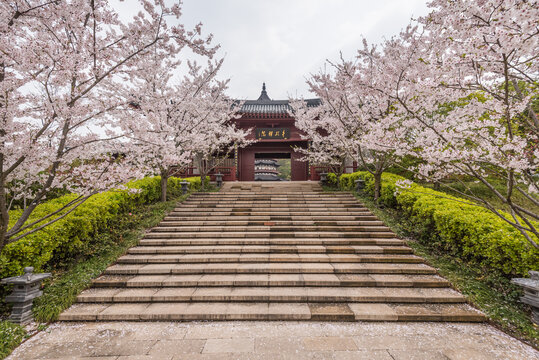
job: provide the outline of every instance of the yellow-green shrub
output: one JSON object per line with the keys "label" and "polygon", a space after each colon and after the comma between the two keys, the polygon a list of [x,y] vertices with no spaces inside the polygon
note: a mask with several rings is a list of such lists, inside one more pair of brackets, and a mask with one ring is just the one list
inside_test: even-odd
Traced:
{"label": "yellow-green shrub", "polygon": [[[126,184],[127,188],[141,190],[137,192],[132,192],[125,190],[111,190],[94,195],[64,218],[40,230],[6,246],[0,255],[0,278],[21,274],[25,266],[32,266],[38,271],[42,270],[47,263],[54,262],[54,257],[75,256],[98,231],[107,231],[110,224],[120,214],[127,213],[144,204],[148,204],[158,201],[160,197],[160,177],[149,177]],[[38,205],[27,221],[31,222],[53,212],[74,199],[77,195],[69,194]],[[190,189],[195,190],[200,188],[201,181],[199,177],[185,179],[169,178],[168,184],[170,191],[179,193],[180,186],[179,182],[185,180],[190,182]],[[23,210],[11,210],[10,215],[10,225],[14,224],[21,214]]]}
{"label": "yellow-green shrub", "polygon": [[328,173],[327,176],[327,185],[331,187],[338,187],[339,183],[337,175],[334,173]]}
{"label": "yellow-green shrub", "polygon": [[[405,179],[397,175],[386,173],[382,177],[381,201],[388,206],[401,208],[414,226],[423,233],[423,241],[432,241],[447,251],[482,265],[499,270],[506,274],[519,275],[525,275],[530,270],[539,270],[539,251],[532,246],[519,231],[489,211],[463,199],[451,196],[413,183],[408,188],[397,191],[396,182]],[[359,178],[365,179],[367,193],[374,194],[374,178],[369,172],[357,172],[352,174],[343,174],[340,179],[340,185],[343,189],[352,190],[355,185],[354,181]]]}

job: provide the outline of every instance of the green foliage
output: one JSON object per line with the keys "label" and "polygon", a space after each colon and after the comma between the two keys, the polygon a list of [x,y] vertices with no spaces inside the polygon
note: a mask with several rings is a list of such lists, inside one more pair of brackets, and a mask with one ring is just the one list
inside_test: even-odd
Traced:
{"label": "green foliage", "polygon": [[[412,231],[420,241],[433,245],[447,253],[457,255],[468,261],[497,270],[509,275],[527,275],[528,270],[537,270],[539,266],[539,251],[530,244],[519,231],[489,211],[465,200],[414,184],[405,189],[397,191],[396,182],[405,179],[397,175],[385,173],[382,177],[381,201],[387,206],[400,208],[410,220]],[[340,181],[341,188],[351,191],[354,187],[354,180],[361,178],[366,181],[366,193],[373,194],[374,190],[374,178],[369,172],[357,172],[352,174],[345,174],[341,176]]]}
{"label": "green foliage", "polygon": [[[25,266],[33,266],[37,272],[42,270],[46,266],[52,268],[82,256],[91,255],[95,248],[92,243],[96,234],[102,231],[108,231],[110,223],[121,214],[131,212],[141,205],[156,202],[160,197],[160,177],[149,177],[126,184],[128,190],[112,190],[94,195],[64,218],[40,230],[6,246],[0,255],[0,278],[22,274]],[[57,210],[77,197],[74,193],[38,205],[27,222],[34,221]],[[169,185],[172,193],[179,193],[182,179],[170,178]],[[200,178],[187,178],[193,191],[200,188]],[[14,224],[21,214],[22,210],[10,211],[10,225]]]}
{"label": "green foliage", "polygon": [[22,326],[14,324],[8,321],[0,321],[0,359],[3,359],[9,355],[13,349],[19,345],[26,335],[26,332]]}
{"label": "green foliage", "polygon": [[278,163],[280,165],[279,170],[279,178],[286,180],[290,180],[291,178],[291,159],[280,159],[279,158]]}
{"label": "green foliage", "polygon": [[327,176],[327,185],[334,188],[338,187],[339,183],[339,180],[336,174],[334,173],[328,173]]}

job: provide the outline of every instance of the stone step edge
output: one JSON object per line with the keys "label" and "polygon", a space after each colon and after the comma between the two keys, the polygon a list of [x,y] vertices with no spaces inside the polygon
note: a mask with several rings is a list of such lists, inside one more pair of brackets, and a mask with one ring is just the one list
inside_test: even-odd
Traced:
{"label": "stone step edge", "polygon": [[[228,263],[247,264],[272,263],[276,263],[276,264],[312,262],[312,259],[305,259],[305,261],[301,261],[301,259],[249,259],[231,259],[227,261],[223,259],[215,259],[215,261],[206,261],[206,259],[187,259],[182,262],[180,258],[175,261],[164,259],[129,259],[121,257],[117,260],[117,264],[155,265],[196,264]],[[363,264],[368,263],[385,264],[389,263],[402,264],[420,264],[424,263],[424,259],[417,257],[419,258],[405,258],[401,259],[383,258],[371,259],[357,259],[357,261],[352,261],[349,259],[322,259],[318,262],[323,264],[332,263],[346,263]]]}
{"label": "stone step edge", "polygon": [[122,280],[112,281],[96,279],[92,281],[92,287],[99,288],[139,288],[162,287],[221,287],[225,286],[230,287],[258,287],[262,286],[273,287],[376,287],[423,288],[445,288],[450,287],[450,283],[445,280],[438,280],[412,281],[373,280],[371,281],[367,280],[313,281],[296,281],[278,280],[274,281],[246,280],[234,280],[228,281],[220,280],[210,281],[212,280],[184,281],[179,280],[173,281],[158,281],[144,280],[120,281]]}
{"label": "stone step edge", "polygon": [[322,245],[318,245],[320,248],[298,245],[293,245],[277,247],[273,247],[260,245],[229,245],[211,244],[213,245],[189,246],[179,246],[175,247],[169,246],[135,246],[129,249],[127,253],[133,255],[147,255],[198,254],[299,254],[331,254],[331,255],[344,254],[412,254],[412,249],[404,245],[399,246],[375,245],[356,245],[337,247],[326,247]]}
{"label": "stone step edge", "polygon": [[415,275],[433,275],[437,274],[436,270],[430,267],[420,268],[393,268],[349,269],[327,269],[292,268],[288,269],[277,268],[273,269],[239,268],[211,268],[201,269],[197,268],[193,269],[179,269],[160,267],[162,268],[153,268],[145,269],[136,265],[117,264],[106,269],[102,275],[178,275],[201,274],[370,274]]}
{"label": "stone step edge", "polygon": [[180,238],[176,239],[172,238],[145,237],[139,242],[139,246],[215,246],[213,245],[249,246],[340,246],[406,246],[406,241],[400,239],[382,238],[378,239],[374,238],[334,238],[326,240],[318,238],[302,238],[301,243],[297,240],[289,238],[278,239],[278,238],[265,239],[257,238],[232,238],[224,239],[220,238],[216,239],[210,238],[184,239]]}
{"label": "stone step edge", "polygon": [[226,301],[231,302],[330,302],[417,303],[461,303],[466,301],[465,297],[450,287],[442,288],[362,287],[342,287],[338,286],[322,287],[317,286],[305,288],[299,287],[278,287],[258,286],[248,287],[221,286],[217,287],[164,287],[134,288],[89,288],[77,296],[77,301],[94,303],[119,302],[214,302]]}
{"label": "stone step edge", "polygon": [[294,321],[433,321],[460,322],[482,322],[487,319],[482,313],[467,304],[438,304],[434,305],[426,304],[383,304],[361,303],[350,304],[344,303],[337,304],[331,303],[236,303],[178,303],[172,308],[169,303],[156,303],[150,304],[141,303],[137,304],[76,304],[58,316],[60,321],[187,321],[206,320],[229,321],[233,320]]}
{"label": "stone step edge", "polygon": [[278,238],[295,239],[299,242],[303,239],[307,238],[309,239],[315,237],[316,234],[318,238],[336,239],[353,238],[392,239],[396,237],[394,233],[389,231],[385,232],[371,232],[367,231],[363,232],[281,232],[273,232],[269,231],[265,232],[205,232],[198,231],[194,232],[170,232],[170,229],[155,230],[155,227],[152,231],[145,234],[146,238],[154,237],[175,239],[188,238],[204,238],[213,237],[217,239],[257,238],[262,239]]}

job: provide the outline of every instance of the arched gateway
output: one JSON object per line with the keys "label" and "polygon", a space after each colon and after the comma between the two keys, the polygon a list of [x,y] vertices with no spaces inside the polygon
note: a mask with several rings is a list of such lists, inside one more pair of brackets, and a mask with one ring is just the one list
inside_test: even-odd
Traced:
{"label": "arched gateway", "polygon": [[[290,106],[288,100],[271,100],[266,91],[265,83],[258,99],[245,101],[240,111],[241,117],[233,120],[240,129],[254,129],[249,137],[258,141],[247,147],[237,150],[235,161],[237,165],[237,178],[241,181],[255,181],[255,160],[262,159],[291,159],[291,181],[309,180],[309,163],[298,160],[303,156],[294,150],[295,147],[308,148],[308,140],[302,139],[302,132],[295,127],[295,119],[289,114]],[[308,106],[319,106],[320,99],[307,99]]]}

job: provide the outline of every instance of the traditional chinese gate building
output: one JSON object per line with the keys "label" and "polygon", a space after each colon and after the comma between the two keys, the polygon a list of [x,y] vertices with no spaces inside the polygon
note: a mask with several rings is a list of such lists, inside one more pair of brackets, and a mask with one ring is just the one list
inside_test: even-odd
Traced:
{"label": "traditional chinese gate building", "polygon": [[[255,177],[255,159],[280,159],[287,158],[291,160],[291,181],[299,181],[311,179],[308,163],[298,160],[303,156],[294,149],[297,148],[308,148],[308,140],[302,138],[302,132],[295,127],[295,119],[289,114],[290,106],[288,100],[271,100],[266,91],[265,83],[263,85],[262,92],[257,100],[249,100],[245,101],[240,111],[241,117],[234,120],[237,126],[244,129],[253,129],[249,138],[258,140],[257,142],[245,148],[238,149],[235,160],[237,168],[237,179],[241,181],[252,181]],[[318,106],[320,102],[319,98],[307,100],[308,106]]]}
{"label": "traditional chinese gate building", "polygon": [[[309,162],[299,161],[304,156],[294,149],[301,148],[308,148],[310,140],[302,138],[303,133],[295,127],[295,118],[289,114],[291,107],[288,100],[271,100],[267,93],[264,83],[258,100],[246,100],[238,112],[240,117],[232,120],[239,128],[252,130],[248,138],[258,140],[245,148],[238,149],[233,153],[233,157],[225,160],[221,165],[213,169],[209,175],[213,181],[216,173],[222,173],[224,181],[255,181],[255,160],[270,159],[290,159],[291,171],[291,181],[319,180],[319,173],[328,170],[323,166],[310,166]],[[194,167],[189,167],[179,176],[196,176],[200,172]],[[318,106],[322,103],[319,98],[306,100],[308,106]]]}

